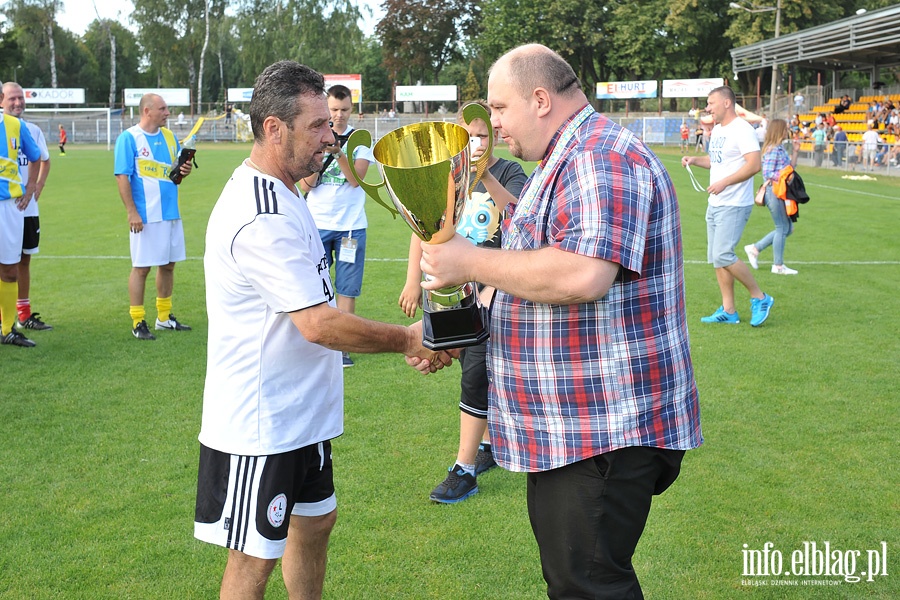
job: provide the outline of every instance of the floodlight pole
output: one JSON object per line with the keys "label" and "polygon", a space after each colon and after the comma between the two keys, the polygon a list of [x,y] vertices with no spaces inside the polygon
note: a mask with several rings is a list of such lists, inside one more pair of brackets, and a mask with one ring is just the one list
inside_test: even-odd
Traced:
{"label": "floodlight pole", "polygon": [[[777,63],[773,62],[772,71],[772,78],[770,98],[770,117],[774,119],[776,100]],[[777,0],[776,11],[776,20],[775,25],[774,38],[777,39],[780,33],[782,0]]]}
{"label": "floodlight pole", "polygon": [[[740,9],[750,13],[754,13],[776,11],[776,18],[774,34],[776,40],[780,34],[781,16],[782,0],[777,0],[776,7],[757,6],[749,2],[751,9],[736,2],[730,2],[729,7],[736,9]],[[777,87],[777,62],[773,62],[772,71],[772,79],[770,97],[770,116],[774,116],[775,110],[775,102]]]}

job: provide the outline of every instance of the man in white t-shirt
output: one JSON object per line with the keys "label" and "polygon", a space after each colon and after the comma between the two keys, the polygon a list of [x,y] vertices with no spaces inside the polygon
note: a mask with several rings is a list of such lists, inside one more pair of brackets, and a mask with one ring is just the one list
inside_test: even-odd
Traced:
{"label": "man in white t-shirt", "polygon": [[762,144],[765,138],[766,133],[768,125],[768,121],[764,112],[761,120],[758,124],[755,130],[756,136],[759,143]]}
{"label": "man in white t-shirt", "polygon": [[[31,283],[31,255],[39,252],[40,229],[38,201],[46,182],[50,169],[50,156],[43,131],[34,123],[23,121],[40,150],[40,160],[31,164],[23,152],[19,152],[19,165],[22,178],[27,181],[29,169],[34,168],[38,171],[33,198],[24,211],[24,226],[21,259],[18,265],[18,297],[16,303],[17,319],[16,326],[20,329],[43,330],[53,330],[52,326],[46,323],[40,318],[39,313],[31,311],[30,293]],[[16,82],[5,82],[2,87],[2,99],[0,105],[5,113],[21,119],[26,107],[23,88]]]}
{"label": "man in white t-shirt", "polygon": [[874,121],[870,121],[867,130],[862,136],[863,147],[862,145],[864,171],[874,170],[875,164],[875,158],[879,144],[883,141],[876,128]]}
{"label": "man in white t-shirt", "polygon": [[207,230],[204,263],[209,324],[207,368],[199,440],[201,444],[194,532],[198,539],[230,549],[220,591],[223,598],[263,599],[268,577],[280,556],[289,598],[320,598],[325,572],[328,539],[336,519],[330,440],[343,433],[343,378],[340,351],[401,353],[421,359],[415,367],[427,374],[453,362],[448,354],[423,348],[421,322],[406,327],[367,320],[337,309],[324,249],[315,224],[295,182],[322,169],[326,149],[334,144],[321,74],[293,61],[281,61],[266,68],[256,80],[249,111],[255,141],[249,157],[235,170],[212,211]]}
{"label": "man in white t-shirt", "polygon": [[[353,157],[348,157],[343,149],[353,128],[348,122],[352,112],[352,99],[350,89],[342,85],[333,85],[328,90],[327,99],[333,130],[337,135],[335,144],[325,150],[330,154],[326,158],[322,172],[313,174],[299,182],[300,189],[306,193],[307,205],[315,221],[325,248],[329,268],[335,264],[335,286],[337,293],[337,308],[355,315],[355,300],[361,295],[366,249],[366,236],[365,191],[359,186],[353,170],[363,179],[370,164],[375,160],[370,148],[363,146],[356,147]],[[342,357],[343,367],[351,367],[354,363],[346,352]]]}
{"label": "man in white t-shirt", "polygon": [[707,156],[686,156],[682,158],[682,166],[687,167],[693,164],[710,170],[710,184],[706,191],[710,193],[706,215],[708,238],[708,261],[714,265],[723,303],[712,315],[700,319],[705,323],[740,323],[735,305],[734,281],[738,280],[749,291],[751,298],[751,326],[759,326],[767,319],[774,299],[762,292],[748,267],[734,252],[754,205],[753,177],[761,168],[760,146],[752,126],[737,115],[735,110],[736,98],[730,87],[723,86],[713,90],[708,96],[707,112],[713,116],[716,124],[712,131]]}

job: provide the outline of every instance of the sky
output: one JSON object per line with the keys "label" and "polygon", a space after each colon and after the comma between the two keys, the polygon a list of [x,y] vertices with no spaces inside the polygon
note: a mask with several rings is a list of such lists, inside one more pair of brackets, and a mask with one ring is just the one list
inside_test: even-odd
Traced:
{"label": "sky", "polygon": [[[85,32],[89,24],[97,18],[97,11],[99,11],[100,17],[118,20],[129,27],[128,19],[133,9],[133,3],[129,0],[96,0],[96,12],[93,0],[62,0],[63,8],[57,16],[58,23],[63,27],[79,35]],[[381,0],[356,0],[357,6],[367,6],[372,9],[373,17],[363,24],[363,31],[368,35],[373,35],[375,25],[384,13],[380,8]]]}

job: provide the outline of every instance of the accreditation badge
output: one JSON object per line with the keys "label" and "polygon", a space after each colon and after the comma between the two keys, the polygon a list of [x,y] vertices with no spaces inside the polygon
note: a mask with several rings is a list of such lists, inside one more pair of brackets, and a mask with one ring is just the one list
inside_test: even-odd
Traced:
{"label": "accreditation badge", "polygon": [[356,255],[358,244],[358,240],[344,236],[341,240],[341,245],[338,257],[338,261],[347,263],[355,264]]}

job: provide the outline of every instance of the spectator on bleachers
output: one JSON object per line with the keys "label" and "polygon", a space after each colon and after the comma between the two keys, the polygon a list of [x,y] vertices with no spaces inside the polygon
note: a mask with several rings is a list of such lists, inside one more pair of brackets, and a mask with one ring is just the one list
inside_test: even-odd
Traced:
{"label": "spectator on bleachers", "polygon": [[876,101],[871,101],[867,109],[867,121],[877,120],[880,112],[880,104]]}
{"label": "spectator on bleachers", "polygon": [[851,145],[847,160],[849,166],[855,171],[856,165],[861,164],[862,162],[862,144],[856,144],[852,146]]}
{"label": "spectator on bleachers", "polygon": [[763,140],[764,141],[768,125],[768,120],[765,113],[763,112],[761,121],[757,125],[755,130],[758,141],[762,144]]}
{"label": "spectator on bleachers", "polygon": [[886,96],[880,105],[879,117],[879,121],[883,123],[887,123],[891,112],[895,107],[893,103],[890,98]]}
{"label": "spectator on bleachers", "polygon": [[889,165],[894,167],[900,166],[900,137],[894,144],[891,150],[889,158]]}
{"label": "spectator on bleachers", "polygon": [[839,103],[834,110],[834,114],[841,114],[849,110],[852,103],[850,99],[849,95],[844,95],[841,99]]}
{"label": "spectator on bleachers", "polygon": [[900,109],[894,108],[891,112],[891,114],[887,123],[886,132],[895,135],[900,135]]}
{"label": "spectator on bleachers", "polygon": [[863,135],[863,163],[864,171],[874,170],[876,154],[883,140],[879,134],[877,128],[877,124],[870,122],[868,130]]}
{"label": "spectator on bleachers", "polygon": [[814,163],[816,168],[821,167],[824,159],[825,150],[827,145],[827,135],[825,129],[825,123],[823,122],[818,124],[818,125],[811,135],[814,142]]}
{"label": "spectator on bleachers", "polygon": [[841,125],[835,125],[834,129],[833,144],[833,149],[831,159],[834,166],[840,167],[843,161],[845,152],[847,148],[848,140],[847,134],[842,129]]}

